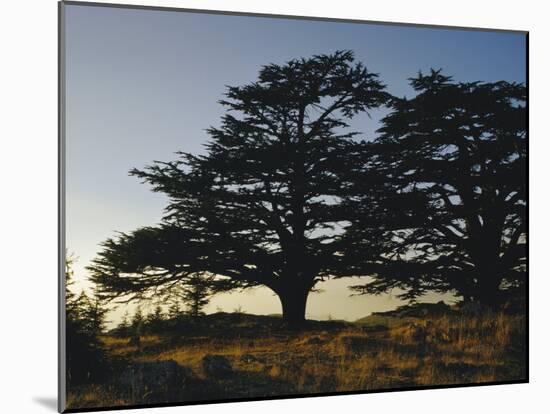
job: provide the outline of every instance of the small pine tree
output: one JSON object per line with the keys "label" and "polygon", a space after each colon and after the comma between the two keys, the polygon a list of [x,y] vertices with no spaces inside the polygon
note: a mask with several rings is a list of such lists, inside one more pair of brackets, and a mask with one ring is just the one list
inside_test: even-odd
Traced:
{"label": "small pine tree", "polygon": [[129,327],[129,314],[126,310],[117,328],[118,329],[127,330]]}
{"label": "small pine tree", "polygon": [[162,307],[159,305],[157,305],[152,313],[147,316],[146,321],[147,329],[154,333],[158,333],[162,330],[162,326],[164,319],[164,315]]}
{"label": "small pine tree", "polygon": [[120,337],[124,337],[129,335],[130,331],[130,326],[128,310],[127,312],[126,310],[122,317],[120,322],[116,328],[115,330],[116,334]]}
{"label": "small pine tree", "polygon": [[105,329],[106,319],[106,315],[108,311],[103,305],[101,301],[98,296],[94,295],[95,296],[88,300],[87,305],[85,309],[85,319],[88,321],[90,333],[96,336],[102,335]]}
{"label": "small pine tree", "polygon": [[76,295],[72,292],[71,288],[74,284],[74,279],[73,281],[74,273],[73,266],[77,259],[75,254],[66,252],[65,269],[65,283],[66,289],[65,293],[66,307],[66,314],[67,320],[74,320],[77,316]]}
{"label": "small pine tree", "polygon": [[138,306],[136,310],[132,319],[131,326],[131,328],[133,332],[133,334],[139,336],[142,332],[144,322],[144,318],[141,306]]}
{"label": "small pine tree", "polygon": [[179,297],[177,297],[171,299],[171,303],[168,309],[168,317],[170,320],[174,320],[179,318],[181,316],[182,312],[180,304],[181,300]]}
{"label": "small pine tree", "polygon": [[210,299],[214,292],[212,290],[211,276],[200,274],[196,274],[189,278],[182,290],[182,300],[187,306],[187,313],[194,318],[204,314],[203,309],[209,303]]}
{"label": "small pine tree", "polygon": [[66,286],[66,351],[67,373],[67,384],[71,386],[100,381],[107,374],[106,352],[99,337],[104,327],[106,310],[101,305],[96,297],[91,300],[83,290],[77,297],[69,288],[74,283],[73,279],[74,273],[73,267],[76,259],[73,255],[67,255],[65,272]]}
{"label": "small pine tree", "polygon": [[160,305],[157,305],[152,313],[150,313],[147,317],[147,323],[151,323],[157,321],[162,321],[164,318],[164,316],[162,308]]}

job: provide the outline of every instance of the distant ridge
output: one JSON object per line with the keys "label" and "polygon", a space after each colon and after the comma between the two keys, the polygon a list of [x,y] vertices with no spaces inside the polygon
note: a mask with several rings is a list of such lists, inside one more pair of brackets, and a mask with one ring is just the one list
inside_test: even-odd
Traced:
{"label": "distant ridge", "polygon": [[370,315],[356,320],[355,323],[373,325],[371,324],[393,325],[392,319],[416,318],[420,318],[432,316],[440,316],[454,313],[455,311],[451,306],[442,301],[435,303],[418,303],[401,306],[394,310],[383,312],[374,312]]}

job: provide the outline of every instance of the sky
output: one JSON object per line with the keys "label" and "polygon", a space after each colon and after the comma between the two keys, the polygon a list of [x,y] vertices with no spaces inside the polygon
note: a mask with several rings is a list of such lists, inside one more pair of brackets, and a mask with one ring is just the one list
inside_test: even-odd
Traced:
{"label": "sky", "polygon": [[[519,33],[497,32],[357,23],[350,23],[120,8],[66,5],[65,23],[66,45],[66,247],[78,257],[74,272],[78,287],[88,288],[86,267],[95,256],[101,242],[121,231],[125,232],[160,222],[166,201],[164,195],[151,192],[149,186],[128,175],[130,168],[141,168],[156,160],[174,160],[176,151],[203,153],[207,127],[219,125],[223,109],[219,102],[227,85],[235,86],[247,84],[255,80],[262,65],[346,49],[354,51],[356,59],[364,63],[371,72],[379,73],[389,92],[398,96],[414,95],[407,81],[418,73],[440,68],[457,81],[507,81],[526,82],[525,36]],[[392,293],[379,296],[351,296],[347,286],[361,281],[343,279],[318,285],[324,292],[311,294],[306,312],[308,317],[318,319],[332,318],[354,320],[376,311],[390,310],[401,304]],[[220,295],[213,299],[206,312],[241,310],[261,314],[280,313],[280,304],[269,290],[260,288],[248,292]],[[376,110],[370,117],[363,115],[354,119],[350,125],[366,139],[374,138],[381,112]],[[114,324],[125,309],[119,307],[109,315]],[[451,296],[430,295],[426,301],[452,300]]]}

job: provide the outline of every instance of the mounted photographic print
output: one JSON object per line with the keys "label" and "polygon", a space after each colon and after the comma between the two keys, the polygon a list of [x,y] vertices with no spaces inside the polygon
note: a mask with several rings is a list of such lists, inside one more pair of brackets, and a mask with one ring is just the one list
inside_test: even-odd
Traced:
{"label": "mounted photographic print", "polygon": [[525,382],[528,378],[527,331],[527,32],[509,31],[72,2],[60,2],[60,411],[96,410]]}

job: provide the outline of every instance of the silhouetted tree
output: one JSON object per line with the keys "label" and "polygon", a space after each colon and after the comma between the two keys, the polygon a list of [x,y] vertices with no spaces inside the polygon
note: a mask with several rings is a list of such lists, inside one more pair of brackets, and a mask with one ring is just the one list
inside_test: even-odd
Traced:
{"label": "silhouetted tree", "polygon": [[[404,289],[403,297],[411,299],[430,291],[453,292],[463,297],[466,302],[473,301],[492,307],[499,305],[510,292],[524,289],[526,258],[526,90],[524,85],[506,82],[486,83],[457,83],[435,70],[428,75],[420,74],[410,82],[417,94],[414,98],[393,99],[391,113],[384,118],[380,136],[375,143],[366,146],[363,179],[359,179],[354,211],[359,214],[348,234],[354,243],[372,246],[373,234],[379,238],[377,261],[367,254],[364,265],[374,271],[374,281],[354,288],[360,292],[379,293],[394,288]],[[362,257],[355,257],[358,264]]]}
{"label": "silhouetted tree", "polygon": [[65,292],[66,314],[67,322],[69,319],[77,316],[77,310],[74,292],[71,290],[74,283],[73,276],[74,278],[74,266],[76,259],[75,255],[66,251],[65,266]]}
{"label": "silhouetted tree", "polygon": [[212,282],[215,277],[214,275],[192,274],[186,281],[185,285],[183,286],[181,294],[183,303],[187,305],[189,315],[193,317],[199,316],[203,314],[203,309],[209,302],[211,297],[215,292],[211,289]]}
{"label": "silhouetted tree", "polygon": [[70,386],[93,382],[101,380],[106,371],[106,352],[99,338],[104,326],[105,311],[97,298],[91,299],[83,292],[77,296],[69,289],[74,283],[73,279],[74,273],[73,267],[76,259],[73,255],[68,255],[66,259],[65,277],[66,281],[66,345],[67,381]]}
{"label": "silhouetted tree", "polygon": [[157,305],[153,311],[154,312],[149,313],[146,319],[147,323],[150,323],[154,321],[163,320],[164,318],[164,314],[161,306]]}
{"label": "silhouetted tree", "polygon": [[118,336],[122,337],[129,336],[131,332],[131,326],[129,320],[129,316],[128,311],[125,311],[120,322],[117,326],[113,331],[112,333]]}
{"label": "silhouetted tree", "polygon": [[80,300],[82,311],[82,316],[86,323],[86,328],[91,335],[99,336],[103,333],[105,329],[107,309],[97,294],[95,294],[90,298],[83,292]]}
{"label": "silhouetted tree", "polygon": [[134,333],[138,335],[141,333],[145,319],[140,305],[136,309],[131,322],[131,326]]}
{"label": "silhouetted tree", "polygon": [[154,311],[149,314],[146,319],[146,324],[148,330],[154,333],[159,333],[161,332],[164,320],[164,313],[162,307],[159,305],[157,305],[154,310]]}
{"label": "silhouetted tree", "polygon": [[354,168],[358,143],[353,139],[356,133],[348,131],[347,120],[357,114],[382,105],[387,99],[383,84],[360,63],[354,63],[353,52],[340,51],[333,54],[289,61],[284,65],[270,64],[261,68],[258,81],[242,87],[229,87],[222,104],[227,108],[220,127],[207,129],[211,140],[206,144],[207,153],[203,157],[181,152],[178,161],[157,162],[143,170],[133,169],[131,173],[152,185],[155,191],[165,193],[170,199],[162,224],[137,230],[106,241],[90,269],[105,295],[112,297],[128,296],[139,299],[161,287],[168,288],[197,274],[206,272],[217,276],[211,283],[213,290],[226,290],[264,285],[274,291],[281,301],[284,319],[293,325],[304,321],[307,296],[317,282],[336,275],[350,273],[341,255],[338,239],[344,231],[348,213],[341,203],[349,186],[346,179],[349,170]]}
{"label": "silhouetted tree", "polygon": [[173,298],[170,305],[168,309],[168,315],[169,319],[175,319],[179,318],[182,314],[182,312],[180,304],[181,301],[179,297],[177,298]]}
{"label": "silhouetted tree", "polygon": [[133,346],[137,346],[139,351],[141,348],[141,336],[144,332],[145,317],[144,316],[140,305],[138,305],[135,311],[130,324],[130,338],[129,345]]}

